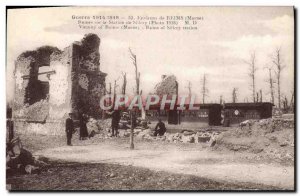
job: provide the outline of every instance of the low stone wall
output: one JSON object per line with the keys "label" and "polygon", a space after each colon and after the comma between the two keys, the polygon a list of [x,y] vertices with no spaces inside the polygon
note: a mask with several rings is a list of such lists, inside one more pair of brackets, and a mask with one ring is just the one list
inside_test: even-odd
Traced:
{"label": "low stone wall", "polygon": [[18,121],[14,121],[14,125],[15,131],[16,133],[25,134],[31,134],[36,135],[34,134],[51,135],[65,135],[65,123],[62,121],[52,121],[44,123],[28,122],[20,120],[16,120]]}

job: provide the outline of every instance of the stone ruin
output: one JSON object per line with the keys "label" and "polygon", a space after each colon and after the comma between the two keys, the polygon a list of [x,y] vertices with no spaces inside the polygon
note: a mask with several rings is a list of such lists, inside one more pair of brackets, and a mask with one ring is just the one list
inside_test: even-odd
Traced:
{"label": "stone ruin", "polygon": [[160,96],[165,94],[169,96],[173,95],[177,95],[178,97],[178,83],[175,76],[173,75],[168,75],[170,76],[164,75],[162,75],[162,81],[156,85],[154,89],[155,89],[155,93]]}
{"label": "stone ruin", "polygon": [[[170,98],[171,100],[172,95],[176,95],[178,98],[178,83],[176,77],[173,75],[162,75],[162,81],[155,86],[154,91],[155,89],[155,94],[160,96],[167,95],[169,100]],[[168,124],[178,124],[180,123],[179,118],[179,112],[176,110],[169,110],[165,113],[167,113],[167,118]]]}
{"label": "stone ruin", "polygon": [[100,52],[99,54],[100,38],[95,34],[88,34],[79,42],[73,43],[62,51],[55,47],[49,46],[42,46],[33,51],[27,51],[20,54],[15,62],[15,69],[14,73],[15,79],[15,97],[13,107],[13,116],[15,123],[16,132],[33,132],[58,135],[64,134],[65,124],[65,120],[70,112],[74,113],[75,119],[78,119],[80,112],[97,119],[103,115],[99,105],[100,98],[105,94],[105,78],[107,74],[100,71]]}

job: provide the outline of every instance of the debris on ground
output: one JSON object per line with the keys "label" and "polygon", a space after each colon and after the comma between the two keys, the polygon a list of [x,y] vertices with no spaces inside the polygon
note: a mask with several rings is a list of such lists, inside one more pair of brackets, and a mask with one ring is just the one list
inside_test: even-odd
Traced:
{"label": "debris on ground", "polygon": [[175,143],[206,143],[208,144],[213,142],[213,140],[216,140],[216,136],[219,135],[220,131],[216,131],[210,130],[211,131],[202,130],[198,131],[190,130],[184,130],[179,133],[170,133],[166,132],[163,136],[154,136],[154,131],[150,129],[145,129],[145,130],[134,132],[138,134],[135,136],[139,139],[153,140],[157,140]]}
{"label": "debris on ground", "polygon": [[234,130],[230,130],[222,133],[218,138],[215,145],[216,149],[228,149],[234,151],[242,151],[249,152],[260,155],[261,157],[265,157],[276,158],[282,160],[294,160],[294,119],[285,117],[286,118],[272,118],[257,120],[248,120],[241,123],[239,127]]}
{"label": "debris on ground", "polygon": [[36,174],[40,173],[40,167],[46,166],[47,165],[44,161],[36,159],[32,154],[31,152],[24,148],[23,147],[20,138],[17,137],[7,143],[6,152],[6,170],[8,174]]}

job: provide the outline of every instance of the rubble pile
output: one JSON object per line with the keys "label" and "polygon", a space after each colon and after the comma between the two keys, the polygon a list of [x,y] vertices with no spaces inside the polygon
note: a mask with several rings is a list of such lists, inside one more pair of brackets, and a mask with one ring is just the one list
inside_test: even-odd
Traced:
{"label": "rubble pile", "polygon": [[166,133],[162,136],[153,136],[153,132],[149,129],[145,129],[145,130],[139,132],[136,137],[140,139],[153,140],[157,140],[175,143],[216,143],[214,142],[217,138],[217,136],[221,133],[218,131],[208,131],[210,132],[204,131],[194,131],[186,130],[180,133]]}
{"label": "rubble pile", "polygon": [[108,128],[109,130],[111,126],[111,119],[97,120],[93,118],[90,118],[88,122],[87,121],[87,125],[88,131],[89,133],[93,131],[97,133],[100,133],[106,130],[106,132]]}
{"label": "rubble pile", "polygon": [[240,124],[240,129],[236,130],[241,134],[246,134],[263,135],[266,133],[277,131],[280,131],[286,129],[293,129],[294,127],[294,119],[278,118],[267,118],[269,119],[253,120],[247,120],[241,123]]}
{"label": "rubble pile", "polygon": [[294,158],[294,118],[268,118],[270,119],[253,120],[249,120],[242,122],[238,128],[227,131],[222,133],[218,138],[216,148],[221,149],[228,149],[234,151],[244,151],[251,152],[260,156],[264,158],[276,158],[282,160],[280,161],[293,160]]}
{"label": "rubble pile", "polygon": [[99,133],[105,126],[105,122],[99,120],[93,119],[95,118],[90,118],[88,122],[87,121],[87,125],[88,131],[89,133],[93,131],[97,133]]}
{"label": "rubble pile", "polygon": [[267,119],[263,119],[255,123],[254,125],[257,125],[258,127],[259,128],[271,130],[274,131],[278,131],[287,128],[291,129],[294,128],[294,119],[290,119],[276,118],[271,118]]}
{"label": "rubble pile", "polygon": [[[21,109],[17,111],[15,115],[17,119],[20,116],[25,116],[26,120],[36,121],[41,122],[45,122],[45,121],[48,116],[49,105],[47,101],[47,100],[42,99],[44,100],[42,100],[31,105],[27,104]],[[39,111],[39,113],[35,112],[38,111]]]}

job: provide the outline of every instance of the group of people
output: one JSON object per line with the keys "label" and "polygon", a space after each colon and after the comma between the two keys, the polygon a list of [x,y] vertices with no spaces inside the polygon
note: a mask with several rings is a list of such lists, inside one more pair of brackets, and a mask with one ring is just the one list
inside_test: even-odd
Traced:
{"label": "group of people", "polygon": [[[119,123],[121,118],[121,114],[119,110],[113,110],[112,112],[108,112],[108,114],[110,114],[112,118],[111,125],[112,133],[111,137],[117,137],[119,133],[118,131]],[[84,114],[81,114],[79,120],[79,125],[80,131],[79,136],[79,140],[83,140],[89,137],[87,128],[88,116]],[[71,142],[72,136],[75,132],[74,123],[73,118],[74,118],[72,113],[69,113],[69,116],[66,120],[66,127],[67,145],[72,145]],[[155,127],[153,136],[162,136],[164,135],[166,131],[166,127],[164,123],[160,118],[158,122]]]}
{"label": "group of people", "polygon": [[[79,136],[79,140],[86,140],[84,139],[88,138],[88,130],[87,128],[88,116],[84,114],[81,114],[79,120],[79,129],[80,131]],[[69,113],[69,115],[67,119],[66,120],[66,131],[67,141],[67,145],[72,145],[71,142],[72,136],[75,132],[74,123],[73,118],[74,118],[72,113]]]}

